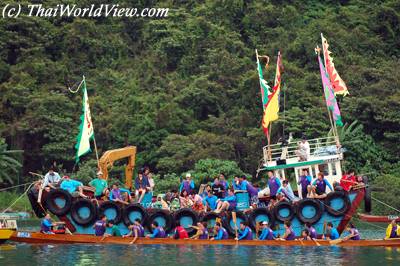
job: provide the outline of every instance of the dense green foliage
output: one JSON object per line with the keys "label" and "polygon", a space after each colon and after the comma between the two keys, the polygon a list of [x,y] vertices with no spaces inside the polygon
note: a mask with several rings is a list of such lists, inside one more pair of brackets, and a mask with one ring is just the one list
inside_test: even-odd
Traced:
{"label": "dense green foliage", "polygon": [[1,168],[0,175],[0,183],[5,183],[7,182],[13,185],[16,178],[12,178],[15,176],[19,176],[22,165],[19,160],[14,156],[19,155],[24,151],[18,150],[8,150],[4,139],[0,137],[0,170]]}
{"label": "dense green foliage", "polygon": [[[350,95],[344,98],[339,97],[343,120],[350,125],[354,121],[359,121],[359,128],[347,135],[358,142],[347,142],[346,167],[354,167],[360,172],[373,172],[376,178],[382,172],[398,176],[400,171],[392,166],[400,157],[400,147],[397,143],[400,136],[400,73],[397,68],[400,59],[400,2],[395,0],[379,1],[344,0],[340,1],[246,1],[242,0],[220,1],[134,1],[117,1],[122,6],[131,6],[139,8],[158,6],[171,8],[168,18],[159,19],[143,18],[39,18],[22,16],[16,19],[3,19],[0,25],[0,135],[6,139],[10,149],[25,150],[22,161],[25,180],[29,171],[45,171],[54,161],[69,173],[74,169],[74,146],[79,124],[82,93],[72,94],[66,89],[86,75],[96,138],[100,153],[129,144],[138,146],[137,166],[149,165],[159,176],[175,179],[182,173],[190,170],[211,176],[216,173],[198,165],[214,167],[201,159],[223,160],[227,168],[254,175],[260,160],[266,140],[260,127],[262,108],[255,61],[254,49],[271,57],[271,67],[265,71],[265,76],[272,84],[276,51],[281,50],[285,69],[282,77],[285,94],[280,121],[274,124],[272,131],[273,142],[281,136],[283,127],[298,137],[304,132],[309,138],[328,135],[329,124],[322,96],[321,82],[314,47],[320,43],[320,32],[328,39],[337,69],[349,87]],[[76,175],[86,181],[94,175],[95,155],[91,153],[82,159],[83,164]],[[60,1],[46,0],[44,6],[57,5]],[[80,6],[89,5],[92,1],[79,1]],[[238,167],[231,165],[227,161],[237,162]]]}

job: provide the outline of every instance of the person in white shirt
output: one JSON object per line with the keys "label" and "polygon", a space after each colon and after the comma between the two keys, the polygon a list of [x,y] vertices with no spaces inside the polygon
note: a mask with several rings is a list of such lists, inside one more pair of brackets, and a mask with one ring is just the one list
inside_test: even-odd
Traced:
{"label": "person in white shirt", "polygon": [[41,186],[39,190],[37,203],[41,203],[41,199],[43,190],[44,188],[46,191],[50,191],[50,188],[56,189],[55,188],[60,185],[61,179],[60,175],[56,172],[55,173],[54,168],[50,168],[48,172],[44,177],[44,178],[41,182]]}
{"label": "person in white shirt", "polygon": [[309,143],[305,137],[303,136],[302,140],[298,143],[298,150],[295,151],[296,155],[299,157],[299,161],[306,161],[309,159],[310,153],[310,147]]}

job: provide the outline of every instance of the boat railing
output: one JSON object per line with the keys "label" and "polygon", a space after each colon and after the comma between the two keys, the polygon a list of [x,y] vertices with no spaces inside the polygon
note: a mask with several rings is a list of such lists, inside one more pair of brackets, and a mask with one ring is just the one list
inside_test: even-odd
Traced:
{"label": "boat railing", "polygon": [[[299,144],[302,140],[293,140],[289,143],[280,143],[269,145],[263,147],[263,151],[264,163],[266,164],[271,161],[286,160],[294,159],[295,158],[299,158],[298,154],[295,152],[299,150]],[[328,155],[340,154],[342,152],[338,140],[333,136],[328,137],[324,137],[312,139],[307,140],[309,144],[310,148],[310,157],[322,157]]]}

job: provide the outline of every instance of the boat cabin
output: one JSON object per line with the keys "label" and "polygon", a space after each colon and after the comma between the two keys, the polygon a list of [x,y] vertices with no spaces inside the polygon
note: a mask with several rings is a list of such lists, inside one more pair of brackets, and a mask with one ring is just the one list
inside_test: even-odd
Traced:
{"label": "boat cabin", "polygon": [[[325,178],[333,185],[334,182],[339,182],[342,176],[341,161],[343,158],[343,151],[341,147],[334,136],[331,137],[319,138],[307,140],[309,147],[309,152],[305,158],[301,159],[299,155],[299,151],[300,141],[292,141],[289,143],[279,143],[263,147],[263,164],[259,171],[273,171],[275,175],[282,179],[286,178],[290,179],[294,175],[297,185],[303,169],[308,169],[310,176],[314,179],[316,178],[318,173],[320,172],[324,173]],[[298,191],[302,190],[298,184]]]}

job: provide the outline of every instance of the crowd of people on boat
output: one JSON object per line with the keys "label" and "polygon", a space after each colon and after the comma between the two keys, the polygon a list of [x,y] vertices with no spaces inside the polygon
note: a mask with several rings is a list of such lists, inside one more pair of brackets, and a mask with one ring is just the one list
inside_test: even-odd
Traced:
{"label": "crowd of people on boat", "polygon": [[[261,198],[269,197],[267,208],[271,209],[278,203],[282,201],[288,201],[296,203],[300,198],[311,198],[322,199],[327,196],[328,190],[333,191],[338,188],[348,191],[357,187],[363,184],[362,178],[356,176],[353,169],[341,179],[340,183],[332,184],[327,180],[321,171],[314,180],[309,173],[309,169],[305,167],[302,171],[297,184],[300,188],[299,195],[295,194],[290,184],[289,180],[276,176],[273,171],[268,171],[268,176],[266,188],[262,189],[248,180],[246,175],[238,176],[234,176],[232,182],[228,182],[224,173],[220,173],[219,176],[215,177],[212,183],[201,185],[199,190],[195,190],[195,183],[190,173],[187,173],[185,177],[181,182],[177,191],[173,189],[164,194],[159,194],[149,207],[175,211],[181,208],[191,208],[197,212],[215,211],[217,213],[235,209],[238,200],[237,193],[248,192],[249,204],[250,208],[265,207],[259,203]],[[107,180],[103,179],[103,174],[99,171],[96,178],[90,181],[87,186],[77,180],[72,179],[66,175],[61,178],[59,174],[51,168],[42,181],[38,184],[39,193],[38,200],[40,204],[43,190],[50,191],[51,189],[60,188],[67,191],[72,195],[77,197],[88,198],[84,191],[91,190],[95,200],[112,201],[123,204],[138,203],[142,203],[145,195],[154,191],[155,183],[149,168],[147,167],[139,171],[134,183],[132,190],[122,186],[118,183],[113,183],[110,188]]]}

